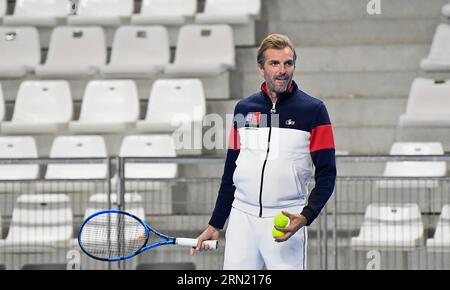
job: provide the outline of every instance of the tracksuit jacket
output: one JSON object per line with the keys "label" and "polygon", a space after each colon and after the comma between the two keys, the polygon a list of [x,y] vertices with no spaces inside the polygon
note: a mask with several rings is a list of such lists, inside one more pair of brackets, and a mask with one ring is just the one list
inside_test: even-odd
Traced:
{"label": "tracksuit jacket", "polygon": [[[272,217],[284,210],[305,215],[308,227],[319,214],[333,192],[336,178],[335,147],[331,123],[325,106],[323,102],[301,91],[293,80],[287,92],[281,94],[274,105],[267,94],[266,82],[262,84],[260,91],[238,102],[235,108],[233,125],[221,183],[215,207],[209,224],[222,230],[230,213],[232,207],[257,217]],[[308,195],[308,185],[313,175],[312,164],[315,168],[315,186]]]}

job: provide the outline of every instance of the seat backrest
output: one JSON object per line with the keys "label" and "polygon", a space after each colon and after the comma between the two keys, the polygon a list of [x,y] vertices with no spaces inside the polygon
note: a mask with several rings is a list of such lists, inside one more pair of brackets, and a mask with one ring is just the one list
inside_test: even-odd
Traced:
{"label": "seat backrest", "polygon": [[56,123],[61,122],[69,122],[72,117],[72,101],[70,87],[68,82],[63,80],[59,80],[57,81],[25,81],[21,83],[16,100],[12,121],[15,122],[51,122]]}
{"label": "seat backrest", "polygon": [[[139,135],[133,136],[131,135],[124,138],[120,150],[120,157],[176,157],[175,144],[174,146],[173,138],[169,135]],[[125,164],[125,178],[175,178],[177,175],[177,164],[173,163],[132,163],[130,162]]]}
{"label": "seat backrest", "polygon": [[421,222],[421,213],[418,205],[409,203],[399,204],[391,204],[376,203],[368,205],[365,215],[365,219],[374,222],[379,222],[387,224],[385,225],[403,223],[405,224]]}
{"label": "seat backrest", "polygon": [[407,105],[406,113],[413,115],[450,115],[450,98],[447,97],[450,95],[450,81],[436,81],[431,79],[415,78],[411,87]]}
{"label": "seat backrest", "polygon": [[[33,137],[0,137],[0,158],[37,158],[38,156],[37,149],[35,141]],[[0,180],[11,180],[30,179],[34,179],[38,178],[39,172],[39,165],[35,164],[29,165],[21,165],[16,164],[12,165],[0,165]]]}
{"label": "seat backrest", "polygon": [[3,94],[3,91],[1,83],[0,84],[0,122],[4,120],[5,112],[5,102]]}
{"label": "seat backrest", "polygon": [[434,239],[441,241],[445,241],[449,243],[450,243],[450,204],[445,204],[442,209],[436,228],[435,234],[434,235]]}
{"label": "seat backrest", "polygon": [[17,0],[15,4],[14,15],[19,16],[37,16],[41,17],[45,16],[60,17],[64,17],[68,15],[69,11],[69,1],[54,0]]}
{"label": "seat backrest", "polygon": [[54,29],[51,35],[46,65],[87,65],[98,66],[106,64],[106,52],[105,35],[102,28],[93,26],[88,27],[59,26]]}
{"label": "seat backrest", "polygon": [[119,16],[124,17],[129,16],[133,13],[134,7],[134,0],[79,0],[78,13],[79,15],[90,16]]}
{"label": "seat backrest", "polygon": [[79,120],[85,122],[134,122],[138,120],[139,116],[139,99],[135,82],[132,80],[92,80],[87,85],[84,95]]}
{"label": "seat backrest", "polygon": [[167,29],[162,26],[121,26],[116,31],[113,44],[111,59],[110,64],[122,64],[133,65],[144,64],[167,65],[170,60],[170,49]]}
{"label": "seat backrest", "polygon": [[430,51],[429,56],[430,58],[446,60],[449,61],[450,59],[450,53],[449,55],[450,47],[450,24],[440,24],[437,28],[435,33]]}
{"label": "seat backrest", "polygon": [[205,97],[202,82],[198,79],[160,79],[154,82],[149,99],[146,119],[158,120],[159,121],[171,123],[179,120],[182,121],[187,122],[195,120],[200,120],[205,116],[206,110]]}
{"label": "seat backrest", "polygon": [[196,13],[197,7],[197,0],[143,0],[142,3],[140,14],[145,15],[175,15],[192,16]]}
{"label": "seat backrest", "polygon": [[206,0],[205,5],[204,13],[211,14],[238,14],[257,15],[260,13],[261,7],[261,0],[244,0],[246,1],[238,0]]}
{"label": "seat backrest", "polygon": [[41,53],[39,35],[37,29],[33,27],[10,27],[0,26],[0,64],[3,66],[11,65],[24,66],[28,66],[32,67],[37,65],[40,63]]}
{"label": "seat backrest", "polygon": [[[107,152],[105,142],[102,136],[95,136],[58,136],[53,142],[50,153],[50,158],[107,158]],[[96,178],[107,178],[107,164],[102,163],[92,164],[83,163],[85,164],[48,164],[45,179],[75,179],[79,178],[83,179]]]}
{"label": "seat backrest", "polygon": [[73,230],[73,217],[71,205],[69,197],[64,194],[27,194],[19,196],[13,210],[10,229],[5,240],[20,242],[52,242],[68,240],[72,238]]}
{"label": "seat backrest", "polygon": [[[398,162],[387,162],[385,167],[384,176],[423,177],[432,177],[445,176],[447,169],[446,162],[434,161],[402,161]],[[397,142],[392,145],[390,153],[392,155],[443,155],[444,152],[442,144],[438,142]]]}
{"label": "seat backrest", "polygon": [[[97,212],[113,208],[113,209],[117,208],[117,194],[111,194],[110,196],[111,208],[108,207],[108,195],[103,193],[99,194],[93,194],[89,199],[89,203],[85,213],[85,218],[87,218],[91,215]],[[137,193],[125,193],[124,197],[125,207],[125,211],[130,213],[136,216],[142,220],[145,220],[145,211],[143,205],[143,201],[142,196]]]}
{"label": "seat backrest", "polygon": [[235,64],[235,49],[234,45],[233,32],[230,26],[226,25],[185,25],[180,30],[177,42],[177,47],[175,55],[175,64],[182,64],[195,65],[200,64],[222,64],[234,69]]}

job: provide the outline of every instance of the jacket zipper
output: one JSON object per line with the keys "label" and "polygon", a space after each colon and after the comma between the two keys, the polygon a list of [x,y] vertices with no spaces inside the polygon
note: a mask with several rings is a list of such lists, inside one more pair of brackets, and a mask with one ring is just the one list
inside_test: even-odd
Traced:
{"label": "jacket zipper", "polygon": [[[263,183],[265,167],[267,162],[270,149],[271,132],[272,128],[272,121],[271,119],[271,124],[269,130],[268,139],[268,143],[266,155],[263,165],[262,169],[261,178],[260,189],[259,202],[260,208],[259,215],[260,219],[262,216],[262,199]],[[271,115],[275,114],[276,112],[276,103],[272,103],[272,107],[270,111]]]}

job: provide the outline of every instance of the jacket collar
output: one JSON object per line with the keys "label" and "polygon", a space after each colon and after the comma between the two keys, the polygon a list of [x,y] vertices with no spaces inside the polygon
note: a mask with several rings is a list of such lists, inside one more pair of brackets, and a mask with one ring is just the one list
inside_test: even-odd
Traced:
{"label": "jacket collar", "polygon": [[[283,100],[293,95],[294,93],[298,88],[298,86],[294,80],[293,79],[287,91],[281,94],[280,95],[277,102],[278,103]],[[266,82],[263,82],[261,86],[261,90],[266,98],[271,102],[267,92],[267,86]]]}

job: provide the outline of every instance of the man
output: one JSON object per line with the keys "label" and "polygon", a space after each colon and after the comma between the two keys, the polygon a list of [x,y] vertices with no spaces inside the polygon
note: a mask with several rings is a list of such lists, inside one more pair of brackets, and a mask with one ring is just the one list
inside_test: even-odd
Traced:
{"label": "man", "polygon": [[[226,243],[224,261],[224,269],[263,269],[264,265],[269,269],[306,269],[306,252],[307,232],[305,226],[309,226],[319,214],[334,190],[336,173],[335,158],[335,149],[332,128],[325,105],[321,101],[310,96],[298,89],[297,84],[292,80],[295,70],[296,53],[290,40],[284,35],[272,34],[262,41],[257,57],[257,68],[259,73],[265,80],[261,87],[261,91],[240,101],[235,107],[233,132],[230,139],[231,147],[228,151],[222,180],[214,211],[207,227],[199,237],[198,250],[206,250],[208,246],[201,244],[205,239],[219,239],[219,230],[223,228],[229,215],[230,218],[226,234]],[[273,217],[282,211],[291,220],[286,228],[276,228],[285,234],[277,238],[272,238]],[[312,163],[315,167],[315,187],[308,196],[308,185],[312,175]]]}

